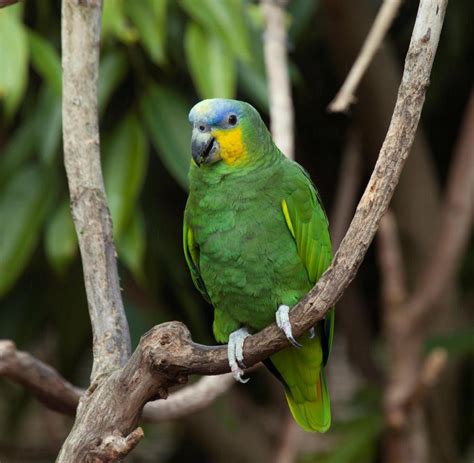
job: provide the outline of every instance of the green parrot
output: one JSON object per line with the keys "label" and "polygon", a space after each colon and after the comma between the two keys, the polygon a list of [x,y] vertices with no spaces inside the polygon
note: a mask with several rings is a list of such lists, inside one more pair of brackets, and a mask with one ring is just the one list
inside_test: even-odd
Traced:
{"label": "green parrot", "polygon": [[276,146],[258,112],[249,103],[225,99],[210,99],[199,102],[190,111],[189,120],[192,125],[192,158],[189,176],[189,195],[184,215],[183,238],[184,252],[195,286],[214,307],[213,331],[217,342],[228,343],[229,364],[236,380],[246,382],[242,377],[244,365],[243,348],[244,338],[276,321],[293,346],[271,356],[265,364],[283,384],[290,409],[297,423],[305,430],[324,432],[329,428],[331,420],[330,405],[324,370],[331,349],[334,327],[334,309],[330,311],[324,320],[297,340],[293,338],[288,312],[313,286],[330,264],[332,253],[327,218],[317,191],[307,173],[299,164],[286,158]]}

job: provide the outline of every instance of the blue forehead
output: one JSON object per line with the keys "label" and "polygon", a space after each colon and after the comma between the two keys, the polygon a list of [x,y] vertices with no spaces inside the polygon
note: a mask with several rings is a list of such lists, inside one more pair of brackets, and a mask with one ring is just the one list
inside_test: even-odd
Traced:
{"label": "blue forehead", "polygon": [[224,120],[229,113],[233,113],[240,115],[243,103],[236,100],[222,99],[207,99],[196,104],[191,110],[189,114],[189,120],[191,124],[202,123],[208,125],[218,125]]}

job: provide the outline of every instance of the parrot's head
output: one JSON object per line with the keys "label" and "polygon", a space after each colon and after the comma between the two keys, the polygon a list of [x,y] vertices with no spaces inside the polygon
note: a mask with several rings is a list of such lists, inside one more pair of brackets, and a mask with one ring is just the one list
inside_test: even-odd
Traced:
{"label": "parrot's head", "polygon": [[207,99],[196,104],[189,113],[189,120],[193,127],[192,136],[192,156],[197,166],[208,165],[221,161],[230,166],[244,165],[252,161],[252,156],[256,156],[261,150],[252,149],[256,146],[260,146],[271,143],[270,135],[258,112],[249,104],[242,101],[226,99]]}

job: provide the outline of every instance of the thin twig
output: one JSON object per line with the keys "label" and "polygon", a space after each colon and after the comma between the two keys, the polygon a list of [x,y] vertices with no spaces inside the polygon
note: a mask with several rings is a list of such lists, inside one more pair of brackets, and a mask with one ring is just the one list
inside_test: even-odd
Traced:
{"label": "thin twig", "polygon": [[329,105],[328,110],[332,112],[347,112],[350,106],[355,100],[355,92],[360,82],[375,54],[381,45],[389,29],[399,10],[402,0],[384,0],[382,5],[358,56],[337,95]]}
{"label": "thin twig", "polygon": [[[375,234],[380,220],[387,208],[411,147],[419,120],[448,0],[440,0],[434,4],[429,0],[421,0],[405,64],[404,73],[391,123],[373,173],[347,233],[332,264],[308,295],[299,302],[290,313],[295,335],[300,336],[324,317],[328,309],[333,306],[354,277]],[[98,442],[102,442],[109,435],[118,433],[125,437],[135,430],[144,404],[154,397],[166,397],[168,388],[177,383],[185,383],[189,374],[217,374],[229,372],[226,347],[201,346],[193,343],[187,329],[180,323],[174,322],[157,326],[144,336],[135,352],[124,367],[115,371],[98,383],[93,390],[89,390],[83,406],[79,408],[74,427],[61,452],[58,462],[83,461],[93,455]],[[273,323],[260,332],[247,338],[244,347],[245,364],[249,367],[288,346],[288,340]]]}
{"label": "thin twig", "polygon": [[264,52],[267,78],[269,93],[271,132],[276,145],[289,159],[294,159],[294,113],[291,92],[291,85],[288,70],[287,47],[287,33],[285,11],[286,0],[262,0],[261,4],[265,20],[264,41]]}
{"label": "thin twig", "polygon": [[87,297],[93,333],[93,363],[91,382],[101,375],[124,365],[130,355],[130,336],[122,301],[116,259],[116,253],[112,235],[112,222],[107,204],[101,169],[97,93],[98,81],[100,32],[102,0],[62,0],[63,125],[64,159],[69,187],[72,213],[80,247]]}

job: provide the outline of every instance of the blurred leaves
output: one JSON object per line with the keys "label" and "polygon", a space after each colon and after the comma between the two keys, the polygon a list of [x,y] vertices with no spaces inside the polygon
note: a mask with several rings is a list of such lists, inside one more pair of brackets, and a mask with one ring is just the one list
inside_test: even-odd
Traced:
{"label": "blurred leaves", "polygon": [[0,80],[0,100],[3,100],[6,115],[10,118],[14,113],[21,102],[25,90],[28,79],[28,75],[27,70],[29,53],[27,35],[21,21],[22,5],[15,5],[0,10],[0,61],[1,65]]}
{"label": "blurred leaves", "polygon": [[44,81],[48,83],[54,91],[57,96],[61,97],[62,88],[61,65],[59,54],[48,41],[35,32],[30,30],[28,33],[28,37],[31,54],[31,61],[33,66],[37,73],[43,77]]}
{"label": "blurred leaves", "polygon": [[205,99],[217,97],[222,98],[234,98],[236,85],[236,62],[232,55],[229,51],[216,36],[208,34],[199,26],[191,22],[187,28],[185,39],[185,46],[188,65],[195,85],[201,98]]}
{"label": "blurred leaves", "polygon": [[103,145],[104,157],[104,179],[108,202],[113,221],[114,235],[116,239],[120,237],[131,219],[144,180],[147,158],[147,148],[146,141],[140,125],[135,115],[131,114],[126,117],[110,135]]}
{"label": "blurred leaves", "polygon": [[165,52],[166,28],[166,10],[167,0],[141,0],[137,2],[125,2],[125,9],[131,21],[136,27],[143,45],[146,49],[153,62],[157,64],[162,64],[166,61]]}
{"label": "blurred leaves", "polygon": [[180,94],[168,88],[153,84],[147,90],[142,97],[140,105],[143,117],[149,136],[163,163],[170,173],[183,188],[187,189],[188,182],[187,175],[190,163],[190,150],[191,128],[187,118],[190,106]]}
{"label": "blurred leaves", "polygon": [[144,286],[145,281],[144,268],[143,269],[146,246],[146,237],[145,222],[143,212],[139,209],[135,209],[130,221],[120,237],[118,239],[117,244],[118,254],[120,259],[130,271],[137,282]]}
{"label": "blurred leaves", "polygon": [[185,11],[189,14],[191,18],[203,27],[207,31],[212,33],[222,41],[237,57],[246,62],[250,62],[252,58],[249,30],[248,29],[246,12],[243,1],[239,0],[227,0],[224,2],[220,0],[202,0],[198,2],[194,0],[180,0],[180,4]]}
{"label": "blurred leaves", "polygon": [[118,50],[114,50],[103,54],[101,58],[99,73],[99,86],[98,90],[99,110],[102,114],[108,103],[111,96],[124,77],[127,71],[127,62],[123,53]]}
{"label": "blurred leaves", "polygon": [[102,25],[101,31],[102,35],[102,38],[106,38],[111,35],[126,43],[135,42],[138,38],[138,31],[130,25],[125,15],[124,0],[106,0],[103,2]]}
{"label": "blurred leaves", "polygon": [[62,275],[77,254],[77,237],[70,211],[69,198],[66,198],[56,210],[48,222],[46,227],[45,246],[46,254],[51,265],[58,274]]}
{"label": "blurred leaves", "polygon": [[4,295],[22,272],[37,244],[40,230],[49,208],[56,184],[55,176],[40,166],[31,164],[24,167],[6,183],[0,194],[0,215],[2,222],[0,229],[0,297]]}

